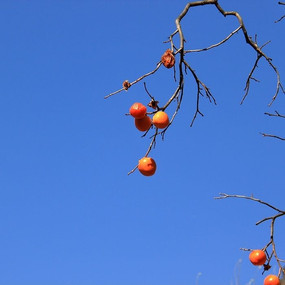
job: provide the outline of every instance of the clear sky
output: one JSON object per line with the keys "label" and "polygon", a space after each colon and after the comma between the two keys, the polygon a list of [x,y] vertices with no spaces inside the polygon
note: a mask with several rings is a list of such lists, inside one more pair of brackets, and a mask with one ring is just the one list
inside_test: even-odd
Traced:
{"label": "clear sky", "polygon": [[[266,62],[261,60],[255,75],[261,82],[252,82],[250,93],[244,104],[240,105],[246,78],[257,56],[240,33],[220,48],[204,53],[186,55],[188,61],[211,90],[217,101],[217,106],[208,103],[206,99],[201,100],[201,110],[205,116],[197,118],[193,127],[189,127],[195,108],[195,83],[190,75],[186,77],[184,100],[175,121],[166,133],[165,140],[158,139],[156,147],[150,154],[157,162],[157,173],[151,177],[144,177],[138,172],[127,175],[145,153],[150,141],[149,136],[142,138],[130,117],[125,115],[133,102],[149,103],[142,83],[105,101],[105,95],[120,88],[125,79],[132,81],[154,68],[163,53],[169,46],[163,43],[175,29],[174,21],[185,5],[187,1],[125,1],[33,0],[27,1],[1,0],[0,5],[1,62],[0,67],[0,230],[0,285],[178,285],[195,284],[197,276],[201,274],[198,284],[235,284],[235,269],[239,272],[240,284],[247,284],[253,277],[258,285],[262,283],[261,270],[250,265],[247,252],[240,251],[240,247],[261,248],[269,241],[269,223],[255,227],[255,222],[274,213],[261,205],[245,200],[213,200],[220,192],[253,195],[284,209],[284,141],[261,137],[260,131],[285,136],[283,119],[265,117],[264,112],[277,110],[285,114],[284,95],[280,94],[271,108],[267,106],[275,92],[276,78]],[[275,1],[256,0],[248,1],[223,0],[219,3],[227,10],[239,10],[252,37],[257,33],[259,43],[271,42],[264,50],[278,67],[284,84],[284,22],[273,23],[284,14],[284,8]],[[194,8],[183,21],[187,48],[201,48],[220,41],[239,25],[235,18],[225,19],[212,7]],[[146,81],[149,90],[163,105],[174,90],[173,72],[164,68]],[[276,241],[281,257],[285,258],[285,219],[276,222]],[[274,263],[271,273],[278,273]]]}

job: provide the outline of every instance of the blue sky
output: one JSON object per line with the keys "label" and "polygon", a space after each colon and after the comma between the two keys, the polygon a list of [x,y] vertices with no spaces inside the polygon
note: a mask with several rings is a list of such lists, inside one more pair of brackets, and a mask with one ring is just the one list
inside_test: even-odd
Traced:
{"label": "blue sky", "polygon": [[[276,77],[265,61],[261,61],[255,75],[261,82],[252,82],[250,93],[244,104],[240,105],[245,81],[257,55],[245,44],[241,32],[220,48],[204,53],[187,55],[187,60],[210,88],[217,101],[217,106],[201,100],[201,110],[205,116],[197,118],[193,127],[189,127],[195,108],[195,83],[190,76],[186,77],[184,98],[181,109],[163,141],[159,138],[151,156],[157,161],[157,173],[151,177],[144,177],[137,172],[127,175],[148,149],[149,137],[141,138],[130,117],[125,116],[133,102],[149,103],[142,82],[128,90],[104,101],[105,95],[120,88],[125,79],[132,81],[153,68],[169,45],[163,43],[175,29],[174,20],[184,7],[185,1],[111,1],[0,1],[1,64],[0,69],[0,194],[0,229],[0,285],[142,285],[195,284],[197,275],[201,273],[199,284],[231,284],[235,279],[234,269],[240,262],[240,284],[247,284],[252,277],[262,283],[261,271],[249,264],[247,253],[240,251],[240,247],[261,248],[269,241],[269,223],[255,227],[255,222],[273,212],[250,201],[236,200],[213,200],[220,192],[253,195],[284,209],[284,145],[282,141],[262,137],[259,133],[266,132],[285,136],[283,119],[265,117],[263,113],[276,110],[284,113],[284,95],[280,94],[271,108],[267,106],[275,91]],[[278,67],[284,82],[284,22],[274,24],[284,13],[284,9],[273,1],[231,1],[219,1],[226,10],[238,10],[243,17],[250,35],[258,34],[259,43],[271,42],[264,50]],[[237,19],[225,19],[211,7],[195,8],[183,21],[187,48],[201,48],[219,41],[237,27]],[[175,87],[171,70],[162,69],[146,81],[149,91],[162,103],[166,102]],[[276,240],[281,257],[285,257],[284,236],[284,220],[276,223]],[[277,273],[274,263],[271,273]]]}

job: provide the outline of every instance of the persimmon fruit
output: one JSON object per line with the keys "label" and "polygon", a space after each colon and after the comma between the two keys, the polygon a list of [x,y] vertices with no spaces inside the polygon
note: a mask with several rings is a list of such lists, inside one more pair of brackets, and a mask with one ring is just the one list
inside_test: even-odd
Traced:
{"label": "persimmon fruit", "polygon": [[149,116],[145,115],[142,119],[135,119],[135,125],[138,130],[142,132],[145,132],[151,127],[152,123],[151,118]]}
{"label": "persimmon fruit", "polygon": [[130,108],[129,113],[130,111],[130,113],[134,118],[139,119],[144,118],[144,117],[146,114],[147,110],[146,106],[142,105],[144,104],[138,103],[134,103]]}
{"label": "persimmon fruit", "polygon": [[156,169],[156,164],[153,158],[148,157],[144,157],[139,160],[138,169],[142,175],[143,174],[145,176],[151,176],[155,173]]}
{"label": "persimmon fruit", "polygon": [[161,61],[163,65],[167,68],[172,68],[175,64],[175,58],[171,50],[169,49],[167,50],[166,50],[164,54],[162,56]]}
{"label": "persimmon fruit", "polygon": [[158,128],[161,129],[166,128],[169,124],[169,119],[167,114],[163,111],[159,111],[155,113],[152,120],[154,125]]}
{"label": "persimmon fruit", "polygon": [[265,263],[267,259],[265,252],[262,250],[254,250],[249,254],[249,258],[252,264],[258,266],[265,264]]}
{"label": "persimmon fruit", "polygon": [[264,285],[280,285],[280,281],[278,277],[279,276],[273,275],[268,275],[264,280]]}

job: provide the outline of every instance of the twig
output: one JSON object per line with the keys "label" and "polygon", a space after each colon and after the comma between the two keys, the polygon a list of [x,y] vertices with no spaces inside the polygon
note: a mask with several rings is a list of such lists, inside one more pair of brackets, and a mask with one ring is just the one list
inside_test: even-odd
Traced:
{"label": "twig", "polygon": [[[153,147],[154,149],[156,142],[156,138],[158,134],[158,131],[157,127],[155,133],[152,137],[152,139],[148,149],[145,155],[143,156],[146,157],[147,157],[150,152]],[[132,174],[138,167],[138,166],[139,165],[135,166],[132,170],[128,172],[128,175]]]}
{"label": "twig", "polygon": [[[134,81],[130,83],[130,87],[135,84],[142,80],[143,79],[155,73],[160,67],[162,63],[161,64],[161,60],[157,65],[155,69],[143,75]],[[105,96],[104,99],[106,99],[120,92],[125,90],[125,88],[122,88],[118,90]]]}
{"label": "twig", "polygon": [[188,53],[195,52],[199,52],[206,51],[219,46],[226,42],[228,40],[241,29],[241,26],[240,26],[231,33],[224,39],[218,43],[212,45],[208,47],[200,49],[189,50],[185,50],[185,54]]}
{"label": "twig", "polygon": [[285,118],[285,115],[281,115],[278,111],[275,111],[275,114],[265,112],[264,114],[270,116],[278,117]]}
{"label": "twig", "polygon": [[204,89],[205,94],[207,98],[208,98],[211,103],[213,99],[213,101],[216,106],[216,101],[212,94],[211,93],[208,87],[201,81],[200,80],[195,72],[191,67],[185,60],[184,62],[185,66],[190,70],[196,82],[197,87],[196,102],[196,110],[191,123],[190,126],[192,127],[197,116],[199,114],[202,116],[204,116],[202,112],[200,111],[199,106],[200,96],[203,96],[202,89]]}
{"label": "twig", "polygon": [[275,135],[263,133],[260,134],[264,137],[268,137],[275,138],[280,140],[285,141],[285,138]]}
{"label": "twig", "polygon": [[[268,116],[273,117],[285,118],[285,115],[281,115],[278,111],[277,112],[276,109],[274,114],[272,113],[265,112],[264,114]],[[280,140],[285,141],[285,138],[275,135],[271,134],[262,133],[260,134],[264,137],[268,137],[275,138]]]}
{"label": "twig", "polygon": [[281,21],[285,18],[285,15],[282,16],[277,20],[273,23],[277,23]]}
{"label": "twig", "polygon": [[218,199],[233,198],[238,198],[251,200],[262,204],[267,206],[280,213],[284,213],[285,215],[285,211],[281,210],[274,206],[266,202],[252,196],[236,195],[229,194],[223,193],[219,193],[220,196],[216,197],[214,197],[214,199]]}
{"label": "twig", "polygon": [[[258,65],[257,65],[259,60],[263,57],[261,56],[263,55],[257,54],[257,58],[252,69],[249,74],[246,81],[246,85],[244,91],[245,89],[245,93],[240,103],[241,104],[243,103],[248,94],[250,87],[250,80],[253,79],[252,75],[255,70],[256,69]],[[260,82],[259,81],[255,79],[255,81],[256,81]]]}

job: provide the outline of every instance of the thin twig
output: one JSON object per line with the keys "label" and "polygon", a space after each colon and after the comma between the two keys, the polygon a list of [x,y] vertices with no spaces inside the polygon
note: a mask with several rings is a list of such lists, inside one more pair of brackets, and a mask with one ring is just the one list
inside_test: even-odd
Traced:
{"label": "thin twig", "polygon": [[[130,83],[130,87],[135,84],[142,80],[143,79],[155,73],[160,67],[162,63],[161,64],[161,60],[157,65],[155,69],[143,75],[134,81]],[[104,99],[106,99],[120,92],[125,90],[125,88],[122,88],[118,90],[105,96]]]}
{"label": "thin twig", "polygon": [[[261,56],[263,55],[257,54],[257,58],[252,69],[249,74],[246,81],[246,85],[244,91],[245,89],[245,93],[240,103],[241,104],[243,103],[248,94],[250,87],[250,80],[253,79],[252,75],[255,70],[256,69],[258,65],[257,65],[259,60],[263,57]],[[259,81],[255,79],[255,81],[259,82]]]}
{"label": "thin twig", "polygon": [[[278,111],[277,112],[276,109],[274,114],[272,113],[265,112],[264,114],[268,116],[273,117],[285,118],[285,115],[281,115]],[[261,133],[262,136],[267,137],[275,138],[280,140],[285,141],[285,138],[275,135],[271,134]]]}
{"label": "thin twig", "polygon": [[281,115],[278,111],[275,111],[275,114],[265,112],[264,114],[270,116],[278,117],[285,118],[285,115]]}
{"label": "thin twig", "polygon": [[282,16],[277,20],[273,23],[277,23],[281,21],[285,18],[285,15]]}
{"label": "thin twig", "polygon": [[263,133],[260,134],[264,137],[268,137],[275,138],[280,140],[285,141],[285,138],[275,135]]}
{"label": "thin twig", "polygon": [[218,43],[212,45],[208,47],[200,49],[189,50],[185,50],[185,54],[188,53],[195,52],[199,52],[206,51],[219,46],[226,42],[228,40],[241,29],[241,26],[240,26],[232,32],[224,39]]}
{"label": "thin twig", "polygon": [[214,197],[214,199],[218,199],[233,198],[238,198],[251,200],[265,205],[268,207],[269,207],[276,211],[281,213],[285,213],[285,211],[281,210],[276,207],[272,205],[267,202],[261,200],[252,196],[238,195],[233,194],[219,193],[220,196],[216,197]]}
{"label": "thin twig", "polygon": [[190,126],[192,127],[197,116],[199,114],[202,116],[204,116],[202,112],[200,111],[199,106],[200,96],[203,96],[202,90],[203,88],[206,96],[209,100],[211,102],[213,101],[216,106],[216,101],[209,89],[198,77],[196,73],[186,61],[184,61],[185,66],[189,69],[193,76],[196,82],[197,87],[196,102],[196,110],[191,123]]}
{"label": "thin twig", "polygon": [[[158,130],[157,127],[155,133],[152,137],[152,139],[147,151],[145,155],[143,156],[146,157],[147,157],[152,149],[153,148],[155,147],[156,142],[156,138],[158,134]],[[132,174],[138,167],[138,166],[139,165],[135,166],[132,170],[128,172],[128,175]]]}
{"label": "thin twig", "polygon": [[285,212],[282,212],[274,216],[265,218],[257,222],[256,221],[256,225],[258,225],[268,220],[276,219],[277,218],[281,216],[285,215]]}

